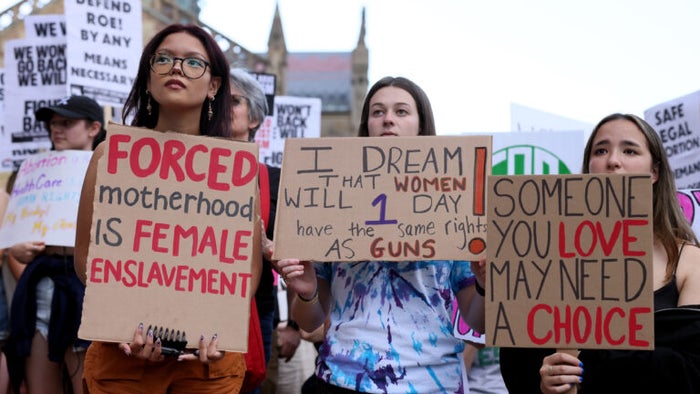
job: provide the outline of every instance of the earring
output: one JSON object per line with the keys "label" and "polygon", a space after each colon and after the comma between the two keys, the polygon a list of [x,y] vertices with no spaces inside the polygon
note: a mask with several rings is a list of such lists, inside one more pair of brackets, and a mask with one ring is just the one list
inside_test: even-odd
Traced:
{"label": "earring", "polygon": [[148,98],[147,99],[147,104],[146,109],[149,116],[153,115],[152,114],[152,109],[150,92],[147,89],[146,93]]}
{"label": "earring", "polygon": [[214,101],[215,97],[213,97],[209,99],[208,104],[208,111],[207,113],[208,121],[212,121],[211,120],[213,116],[212,102]]}

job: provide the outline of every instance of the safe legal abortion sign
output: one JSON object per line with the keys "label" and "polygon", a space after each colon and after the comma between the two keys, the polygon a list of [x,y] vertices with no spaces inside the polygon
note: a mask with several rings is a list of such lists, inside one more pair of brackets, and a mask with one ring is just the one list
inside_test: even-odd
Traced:
{"label": "safe legal abortion sign", "polygon": [[486,344],[507,347],[543,347],[567,349],[592,348],[653,349],[652,188],[650,175],[586,175],[488,176],[488,242],[486,313]]}
{"label": "safe legal abortion sign", "polygon": [[451,259],[468,260],[482,257],[486,246],[486,201],[485,196],[486,176],[490,173],[492,137],[487,136],[351,138],[325,139],[287,139],[285,146],[275,228],[275,258],[291,257],[317,261],[408,260]]}
{"label": "safe legal abortion sign", "polygon": [[257,218],[257,146],[252,143],[152,131],[110,124],[104,156],[99,159],[87,269],[87,287],[79,336],[86,339],[108,341],[131,341],[135,327],[140,323],[187,332],[188,347],[197,347],[200,335],[218,333],[218,349],[234,351],[246,351],[251,284],[251,260],[259,257],[259,222]]}

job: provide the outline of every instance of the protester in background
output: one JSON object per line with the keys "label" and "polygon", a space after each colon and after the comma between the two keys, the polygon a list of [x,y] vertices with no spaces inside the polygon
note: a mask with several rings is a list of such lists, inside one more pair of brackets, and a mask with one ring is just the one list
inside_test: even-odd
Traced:
{"label": "protester in background", "polygon": [[[660,138],[648,123],[636,116],[627,114],[613,114],[602,119],[594,129],[584,150],[583,173],[651,173],[653,185],[653,271],[655,342],[654,351],[582,350],[577,357],[565,353],[545,354],[537,359],[525,359],[512,352],[512,369],[501,369],[508,387],[520,387],[523,373],[533,373],[540,382],[530,385],[530,392],[541,389],[545,393],[559,393],[568,391],[572,386],[580,384],[580,393],[655,392],[700,393],[700,311],[697,306],[700,302],[700,253],[697,238],[683,214],[678,202],[673,174]],[[529,363],[536,365],[535,370],[523,367]],[[505,373],[521,367],[522,373]],[[502,368],[506,348],[501,348]]]}
{"label": "protester in background", "polygon": [[509,394],[506,388],[501,375],[499,363],[499,347],[485,347],[482,345],[476,345],[470,342],[466,342],[463,356],[471,394]]}
{"label": "protester in background", "polygon": [[[278,289],[276,285],[271,262],[275,217],[280,175],[280,169],[260,163],[261,168],[260,179],[261,200],[267,197],[269,204],[261,203],[268,246],[263,251],[263,265],[261,279],[255,298],[263,339],[268,377],[261,387],[263,392],[268,392],[268,387],[275,386],[274,392],[281,394],[281,388],[277,387],[278,378],[284,379],[280,374],[284,374],[289,363],[295,364],[299,361],[294,358],[301,343],[301,335],[298,327],[294,321],[286,318],[280,323],[279,313],[276,307],[278,302],[288,302],[286,298],[282,300],[277,299]],[[267,111],[266,97],[259,84],[244,68],[232,68],[231,73],[232,131],[234,139],[254,141],[255,134],[264,121]],[[260,388],[250,392],[255,393],[261,392]],[[291,369],[304,367],[294,365]],[[278,358],[283,360],[284,365],[280,364]],[[267,183],[263,184],[263,178],[267,178]],[[291,390],[295,393],[300,390]]]}
{"label": "protester in background", "polygon": [[[231,126],[233,138],[244,141],[254,141],[255,134],[262,124],[267,113],[267,103],[265,95],[257,80],[250,75],[244,68],[234,68],[230,70],[231,84]],[[277,299],[275,281],[270,260],[272,252],[271,248],[264,248],[263,253],[262,271],[260,283],[255,294],[255,300],[263,342],[265,366],[269,366],[272,351],[271,346],[273,338],[274,322]],[[272,243],[280,174],[279,168],[269,167],[260,162],[260,180],[261,213],[266,236],[266,242]],[[244,392],[255,393],[260,392],[260,384],[255,387],[244,387]]]}
{"label": "protester in background", "polygon": [[[297,295],[293,303],[292,315],[304,331],[312,332],[329,318],[330,324],[319,352],[316,373],[319,392],[378,392],[391,393],[464,392],[467,382],[463,381],[460,359],[464,344],[452,334],[452,298],[456,297],[465,322],[483,333],[484,319],[484,262],[472,263],[472,268],[478,273],[477,284],[467,261],[414,261],[400,262],[369,261],[343,264],[331,263],[314,264],[296,259],[284,259],[277,262],[278,271]],[[429,101],[423,90],[406,78],[384,77],[368,91],[363,107],[359,132],[360,137],[435,135],[434,119]],[[362,288],[361,293],[352,290]]]}
{"label": "protester in background", "polygon": [[[234,68],[230,70],[231,84],[231,121],[232,137],[237,140],[248,141],[254,141],[255,134],[262,124],[267,112],[267,103],[266,98],[259,84],[246,70],[239,68]],[[255,299],[262,332],[266,364],[270,357],[274,315],[276,304],[276,291],[272,268],[269,260],[270,256],[263,253],[263,262],[260,283],[255,295]],[[278,167],[266,167],[268,182],[267,186],[268,204],[263,204],[263,210],[267,209],[268,213],[262,216],[267,216],[265,224],[267,238],[272,241],[273,235],[280,172]]]}
{"label": "protester in background", "polygon": [[[73,267],[73,247],[46,245],[40,240],[13,245],[8,252],[20,263],[27,265],[18,281],[12,301],[10,335],[3,349],[7,357],[13,389],[16,393],[24,380],[29,393],[62,393],[65,386],[71,386],[74,394],[81,393],[81,382],[85,353],[88,343],[77,338],[84,293],[84,286],[77,277]],[[104,113],[99,104],[89,97],[81,96],[72,96],[52,106],[38,109],[35,114],[37,120],[44,122],[49,134],[53,149],[57,151],[70,150],[91,151],[95,141],[104,138]],[[65,385],[64,376],[70,377],[70,383]]]}
{"label": "protester in background", "polygon": [[[3,277],[5,286],[5,292],[7,296],[8,314],[11,303],[12,295],[16,286],[16,284],[27,265],[19,262],[9,253],[9,250],[5,250],[4,253],[5,263],[7,263],[7,267],[6,267],[11,274],[9,278]],[[18,170],[14,170],[10,175],[5,186],[5,190],[8,195],[11,195],[16,178],[18,174]],[[105,134],[101,134],[103,139]],[[101,138],[99,134],[97,138]],[[9,326],[8,328],[8,335],[9,333]]]}
{"label": "protester in background", "polygon": [[[0,270],[0,346],[4,346],[5,341],[9,335],[9,306],[7,298],[5,283],[5,276],[8,270],[4,269],[9,263],[9,253],[4,249],[0,249],[0,263],[2,270]],[[6,358],[3,352],[0,356],[0,394],[7,394],[10,384]],[[10,194],[12,186],[8,183],[6,189],[0,190],[0,227],[4,218],[5,211],[9,202]]]}
{"label": "protester in background", "polygon": [[[211,35],[198,26],[173,24],[158,32],[144,47],[135,81],[124,107],[124,120],[133,115],[132,125],[150,128],[159,132],[172,131],[185,134],[231,138],[231,96],[228,64],[224,54]],[[136,320],[133,343],[115,344],[95,341],[89,347],[85,362],[84,383],[90,393],[113,393],[118,392],[141,393],[238,393],[245,375],[245,362],[242,354],[218,351],[215,333],[202,333],[197,354],[188,351],[178,357],[165,357],[161,352],[161,344]],[[86,175],[79,208],[76,244],[76,269],[82,280],[86,281],[86,270],[98,159],[105,154],[104,143],[96,149]],[[253,287],[258,286],[260,263],[253,261]]]}

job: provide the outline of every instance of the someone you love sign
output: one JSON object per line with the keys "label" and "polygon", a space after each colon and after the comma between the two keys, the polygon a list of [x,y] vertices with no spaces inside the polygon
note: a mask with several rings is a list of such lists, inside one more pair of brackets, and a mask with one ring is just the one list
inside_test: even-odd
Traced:
{"label": "someone you love sign", "polygon": [[543,347],[565,349],[594,348],[653,349],[652,188],[651,175],[587,175],[490,176],[488,186],[488,243],[486,313],[486,344],[506,347]]}

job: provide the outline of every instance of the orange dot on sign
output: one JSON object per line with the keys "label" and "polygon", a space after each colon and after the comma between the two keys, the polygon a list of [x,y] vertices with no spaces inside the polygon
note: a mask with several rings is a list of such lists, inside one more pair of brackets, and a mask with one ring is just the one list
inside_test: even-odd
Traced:
{"label": "orange dot on sign", "polygon": [[485,250],[486,245],[483,239],[479,238],[473,238],[469,243],[469,251],[474,254],[478,254]]}

